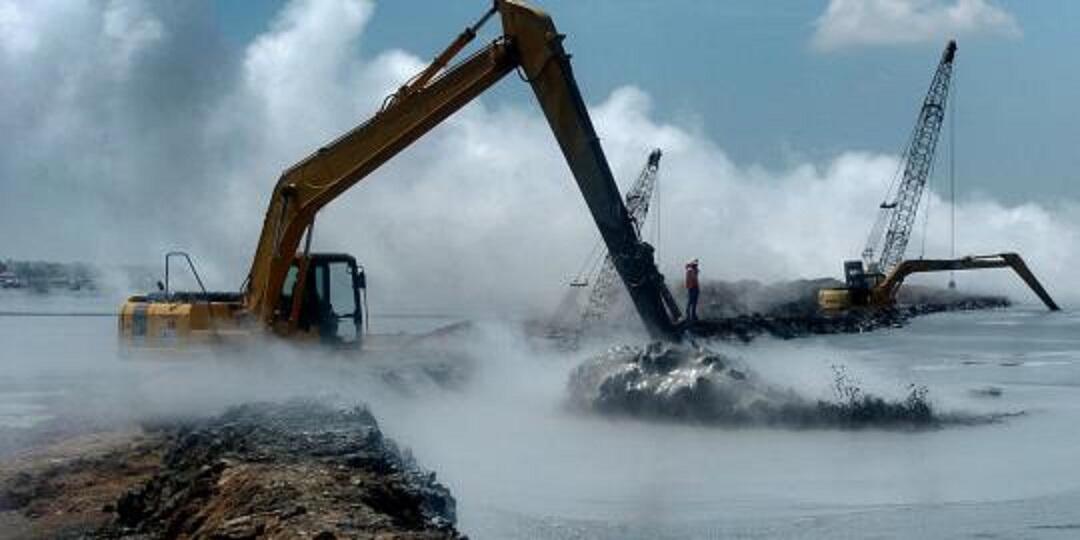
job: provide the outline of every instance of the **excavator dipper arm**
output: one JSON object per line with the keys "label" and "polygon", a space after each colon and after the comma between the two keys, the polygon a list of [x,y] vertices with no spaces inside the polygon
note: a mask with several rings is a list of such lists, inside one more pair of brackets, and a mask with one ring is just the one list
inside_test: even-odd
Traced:
{"label": "excavator dipper arm", "polygon": [[654,260],[652,247],[640,240],[619,191],[573,75],[569,56],[562,47],[563,35],[558,34],[549,17],[518,1],[499,2],[506,34],[514,38],[525,77],[531,85],[612,258],[616,270],[627,287],[634,305],[653,338],[676,340],[678,335],[673,321],[674,303]]}
{"label": "excavator dipper arm", "polygon": [[1050,296],[1019,255],[1015,253],[1001,253],[993,255],[964,257],[959,259],[916,259],[903,261],[876,288],[875,294],[881,294],[893,299],[906,277],[911,274],[927,272],[969,270],[1008,267],[1013,269],[1051,311],[1058,311],[1059,307]]}
{"label": "excavator dipper arm", "polygon": [[598,227],[602,237],[648,331],[654,338],[679,339],[664,299],[671,297],[653,259],[652,248],[637,237],[572,74],[568,55],[561,46],[562,38],[547,15],[519,0],[496,0],[494,8],[502,18],[504,35],[455,66],[435,75],[474,35],[477,28],[492,12],[464,33],[421,74],[401,88],[374,117],[283,172],[273,192],[245,290],[245,304],[255,317],[270,324],[274,321],[277,298],[306,230],[309,236],[318,211],[516,68],[520,69],[534,91]]}

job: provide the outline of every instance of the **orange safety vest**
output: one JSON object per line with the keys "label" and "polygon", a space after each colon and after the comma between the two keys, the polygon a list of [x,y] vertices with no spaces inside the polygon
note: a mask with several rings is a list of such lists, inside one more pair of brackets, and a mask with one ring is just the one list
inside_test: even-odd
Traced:
{"label": "orange safety vest", "polygon": [[699,270],[696,266],[687,265],[686,269],[685,286],[688,289],[695,289],[699,288],[698,276]]}

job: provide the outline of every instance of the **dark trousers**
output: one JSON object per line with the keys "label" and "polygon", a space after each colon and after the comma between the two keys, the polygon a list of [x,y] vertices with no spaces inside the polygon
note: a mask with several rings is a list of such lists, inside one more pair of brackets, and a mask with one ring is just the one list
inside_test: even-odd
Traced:
{"label": "dark trousers", "polygon": [[699,295],[699,289],[695,287],[687,289],[688,295],[688,301],[686,311],[686,320],[697,320],[697,306]]}

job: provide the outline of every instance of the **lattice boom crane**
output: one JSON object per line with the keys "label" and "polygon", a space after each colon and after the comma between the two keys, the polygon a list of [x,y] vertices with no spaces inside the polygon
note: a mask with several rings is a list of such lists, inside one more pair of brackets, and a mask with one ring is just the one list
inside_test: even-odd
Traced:
{"label": "lattice boom crane", "polygon": [[[910,142],[904,157],[903,177],[898,186],[895,199],[891,202],[887,200],[880,205],[882,210],[861,257],[869,273],[887,273],[903,260],[911,235],[923,192],[932,168],[938,139],[944,119],[955,55],[957,48],[955,41],[948,41],[925,98]],[[888,225],[883,234],[881,225],[887,221]],[[875,259],[875,254],[880,247],[879,257]]]}
{"label": "lattice boom crane", "polygon": [[[639,238],[652,201],[658,177],[660,159],[662,154],[661,149],[654,149],[649,155],[646,165],[625,195],[625,203],[635,231]],[[586,324],[603,319],[613,303],[616,297],[620,281],[610,254],[606,254],[599,272],[594,280],[586,303],[582,313],[582,322]],[[677,305],[672,300],[668,307],[676,317],[680,316]]]}
{"label": "lattice boom crane", "polygon": [[1060,309],[1017,253],[1003,253],[981,256],[970,256],[957,259],[929,259],[903,260],[926,184],[932,169],[936,146],[944,119],[957,47],[955,41],[949,41],[943,53],[924,101],[903,161],[904,169],[893,200],[881,203],[879,217],[872,230],[861,260],[846,261],[844,265],[846,287],[821,289],[818,293],[819,308],[827,312],[843,311],[855,307],[881,308],[895,305],[899,288],[908,275],[918,273],[1001,268],[1012,268],[1051,311]]}

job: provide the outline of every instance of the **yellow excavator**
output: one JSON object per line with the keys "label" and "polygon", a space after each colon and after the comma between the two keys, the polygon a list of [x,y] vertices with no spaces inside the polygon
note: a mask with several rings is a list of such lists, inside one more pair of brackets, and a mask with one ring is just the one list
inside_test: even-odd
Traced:
{"label": "yellow excavator", "polygon": [[[240,293],[206,292],[189,257],[180,251],[166,255],[166,277],[156,293],[129,297],[120,310],[119,331],[123,343],[152,347],[172,347],[197,342],[249,340],[267,332],[292,339],[358,348],[363,340],[362,296],[366,289],[365,273],[350,254],[310,253],[316,214],[326,205],[514,70],[530,84],[633,302],[651,337],[677,340],[676,307],[653,257],[653,249],[639,238],[619,192],[570,67],[570,56],[562,47],[563,38],[548,15],[520,0],[496,0],[490,10],[466,30],[425,68],[390,97],[373,117],[286,170],[274,187],[249,274]],[[477,30],[496,13],[501,19],[503,34],[455,65],[449,63],[476,35]],[[169,285],[170,262],[186,262],[201,290],[194,292],[174,292]]]}
{"label": "yellow excavator", "polygon": [[1056,311],[1060,309],[1019,255],[1015,253],[1002,253],[994,255],[972,256],[955,259],[913,259],[902,261],[888,274],[863,272],[861,261],[848,261],[845,270],[848,287],[819,290],[819,306],[826,311],[840,311],[855,307],[887,307],[895,304],[898,292],[906,277],[915,273],[1003,268],[1012,268],[1040,299],[1049,310]]}

